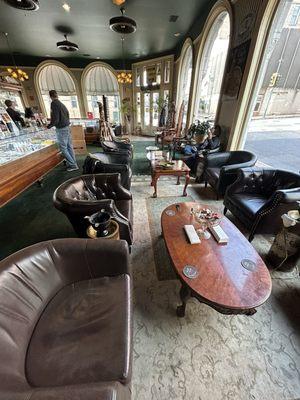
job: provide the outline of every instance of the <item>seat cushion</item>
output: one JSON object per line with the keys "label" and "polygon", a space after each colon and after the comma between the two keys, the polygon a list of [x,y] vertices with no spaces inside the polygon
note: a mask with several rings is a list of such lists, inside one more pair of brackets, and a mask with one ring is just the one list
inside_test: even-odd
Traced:
{"label": "seat cushion", "polygon": [[130,279],[127,274],[114,277],[106,277],[98,279],[77,282],[60,290],[47,306],[35,328],[28,349],[26,361],[26,371],[28,382],[35,387],[49,387],[107,381],[115,381],[126,382],[129,377],[130,340],[130,324],[131,318],[129,306],[130,286]]}
{"label": "seat cushion", "polygon": [[257,212],[265,205],[268,200],[265,196],[259,195],[238,194],[234,194],[230,196],[230,201],[238,208],[248,216],[252,219],[256,216]]}
{"label": "seat cushion", "polygon": [[132,200],[115,200],[115,203],[117,208],[123,216],[125,216],[131,223],[132,225],[133,221],[133,215],[132,204]]}

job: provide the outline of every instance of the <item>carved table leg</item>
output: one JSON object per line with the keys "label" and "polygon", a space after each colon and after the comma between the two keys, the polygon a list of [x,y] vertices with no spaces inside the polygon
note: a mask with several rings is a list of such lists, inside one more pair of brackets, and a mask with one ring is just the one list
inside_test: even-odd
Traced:
{"label": "carved table leg", "polygon": [[155,175],[154,173],[152,181],[152,185],[154,188],[153,198],[156,198],[157,196],[157,182],[159,177],[156,173]]}
{"label": "carved table leg", "polygon": [[178,176],[177,179],[177,185],[180,185],[180,176]]}
{"label": "carved table leg", "polygon": [[186,197],[187,195],[187,187],[190,181],[190,177],[189,173],[186,173],[185,178],[185,184],[183,192],[183,196]]}
{"label": "carved table leg", "polygon": [[180,290],[180,296],[182,303],[182,305],[178,306],[176,312],[178,317],[184,317],[185,315],[186,306],[187,302],[191,296],[191,292],[190,288],[186,285],[182,284],[182,286]]}
{"label": "carved table leg", "polygon": [[245,315],[250,316],[254,315],[257,311],[256,309],[252,309],[248,310],[245,314]]}

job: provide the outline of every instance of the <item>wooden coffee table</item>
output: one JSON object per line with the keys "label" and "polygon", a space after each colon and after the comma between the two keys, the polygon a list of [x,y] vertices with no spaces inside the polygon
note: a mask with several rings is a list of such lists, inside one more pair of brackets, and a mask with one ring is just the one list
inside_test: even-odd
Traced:
{"label": "wooden coffee table", "polygon": [[[227,245],[219,245],[212,235],[208,240],[202,239],[200,244],[190,244],[183,229],[184,225],[193,224],[197,230],[200,226],[189,211],[193,208],[199,207],[199,203],[188,202],[170,206],[163,211],[161,218],[162,232],[173,267],[182,284],[180,295],[183,304],[177,308],[177,315],[184,318],[187,301],[190,297],[194,297],[223,314],[241,314],[252,315],[256,312],[256,308],[262,305],[270,296],[272,285],[270,274],[262,259],[245,237],[226,217],[222,218],[220,225],[230,239]],[[187,278],[183,273],[183,268],[188,265],[194,266],[198,271],[198,276],[194,279]],[[255,265],[247,265],[244,260],[251,260]],[[200,204],[201,207],[209,208],[209,206]]]}
{"label": "wooden coffee table", "polygon": [[152,179],[151,184],[154,188],[154,192],[153,197],[156,198],[157,196],[157,182],[160,176],[176,176],[178,177],[177,181],[177,185],[180,185],[180,176],[185,176],[185,184],[183,192],[183,196],[187,196],[186,190],[190,180],[190,174],[189,176],[190,171],[189,167],[181,160],[176,160],[172,161],[174,164],[166,169],[159,165],[160,160],[151,160],[151,171]]}

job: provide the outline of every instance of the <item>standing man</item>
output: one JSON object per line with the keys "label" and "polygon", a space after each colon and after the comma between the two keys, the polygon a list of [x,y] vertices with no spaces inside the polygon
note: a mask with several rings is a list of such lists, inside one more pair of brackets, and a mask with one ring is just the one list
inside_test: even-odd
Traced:
{"label": "standing man", "polygon": [[49,91],[49,95],[52,101],[51,104],[51,120],[48,129],[54,126],[56,127],[56,133],[58,142],[60,149],[66,160],[67,167],[67,171],[71,172],[79,169],[76,160],[72,144],[71,134],[69,125],[70,125],[69,113],[65,105],[58,99],[58,93],[54,90]]}

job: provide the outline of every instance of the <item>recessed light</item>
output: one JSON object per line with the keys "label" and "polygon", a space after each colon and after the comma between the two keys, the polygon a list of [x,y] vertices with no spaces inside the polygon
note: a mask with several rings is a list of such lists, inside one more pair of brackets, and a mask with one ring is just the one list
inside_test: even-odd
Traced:
{"label": "recessed light", "polygon": [[51,55],[47,54],[46,53],[45,57],[51,57]]}
{"label": "recessed light", "polygon": [[97,60],[101,59],[99,58],[101,57],[96,57]]}
{"label": "recessed light", "polygon": [[71,7],[70,6],[68,3],[64,3],[62,6],[62,7],[66,12],[70,12]]}
{"label": "recessed light", "polygon": [[181,34],[182,33],[178,32],[174,34],[175,37],[179,37]]}

